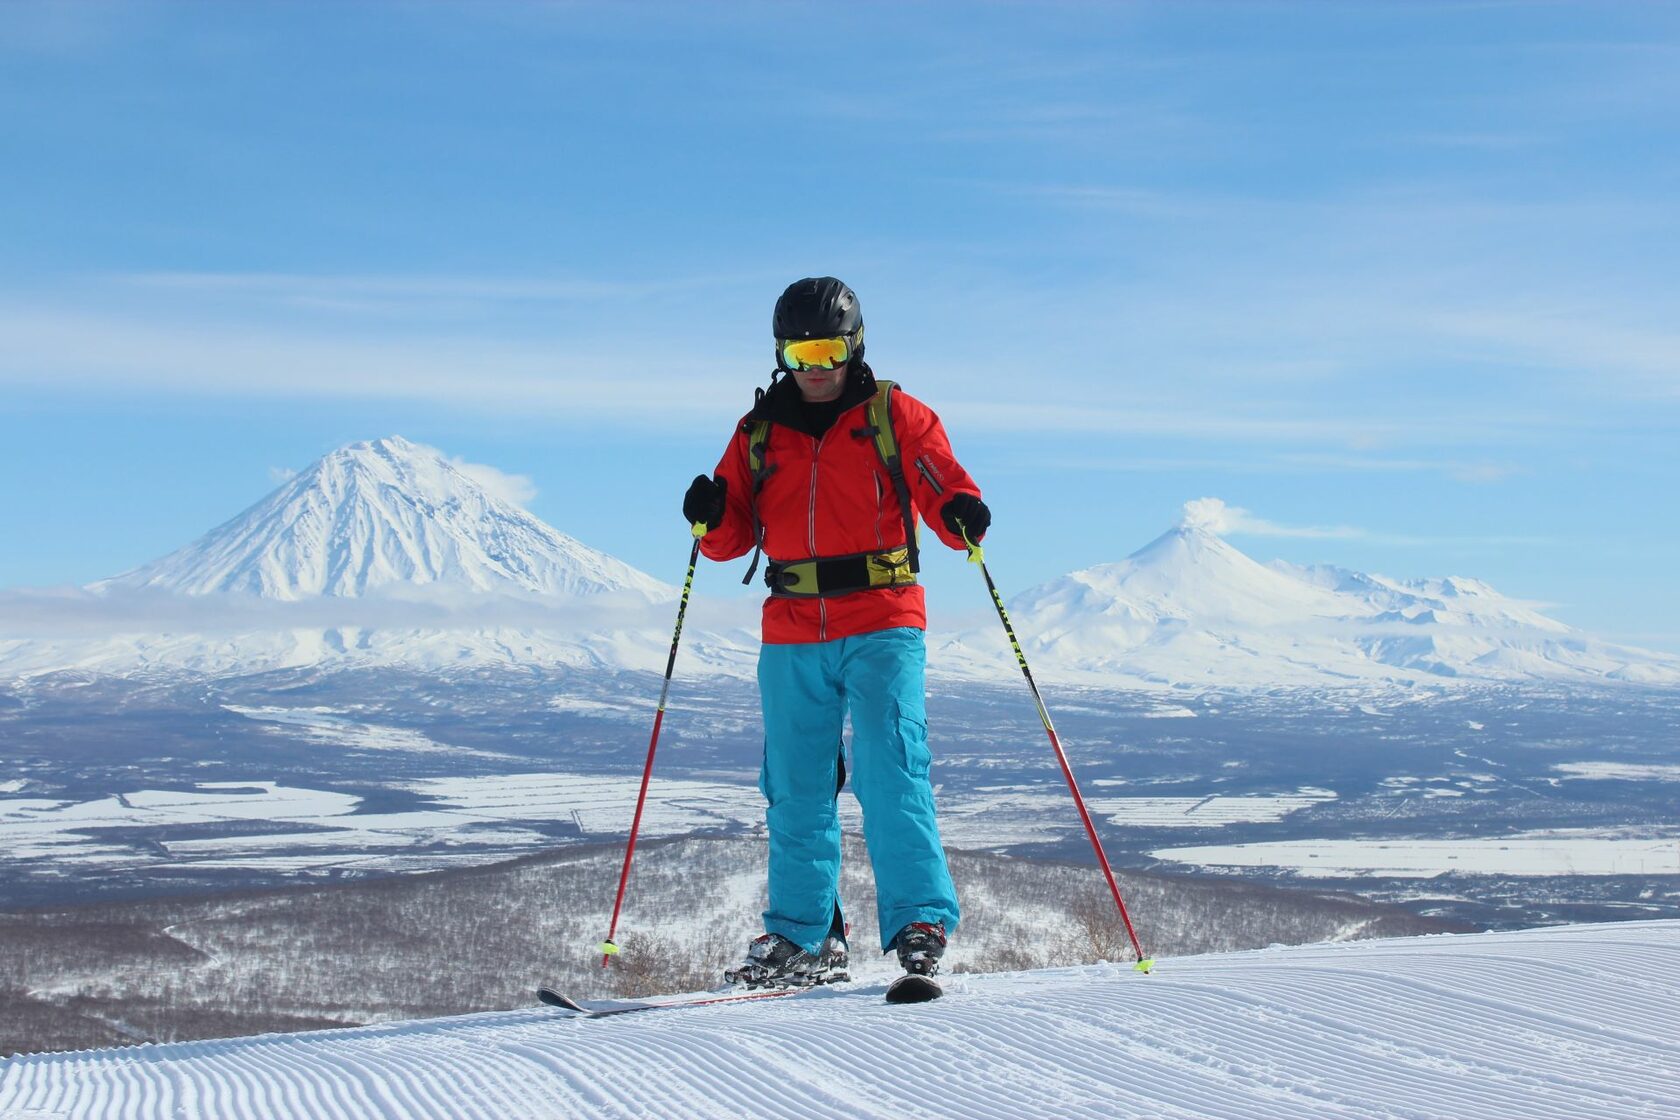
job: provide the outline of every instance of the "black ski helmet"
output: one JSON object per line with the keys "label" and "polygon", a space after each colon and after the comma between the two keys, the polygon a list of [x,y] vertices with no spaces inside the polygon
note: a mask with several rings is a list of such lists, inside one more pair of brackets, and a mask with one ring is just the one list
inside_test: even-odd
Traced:
{"label": "black ski helmet", "polygon": [[[777,340],[847,337],[851,344],[852,358],[861,358],[863,350],[863,321],[858,297],[845,283],[833,277],[813,277],[799,280],[789,286],[777,301],[773,315],[773,336]],[[780,365],[780,349],[778,345],[777,356]]]}

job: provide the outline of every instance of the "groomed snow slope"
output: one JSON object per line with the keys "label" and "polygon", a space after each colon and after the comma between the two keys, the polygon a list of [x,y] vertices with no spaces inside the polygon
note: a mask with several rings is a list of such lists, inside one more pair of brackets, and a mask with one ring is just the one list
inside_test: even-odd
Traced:
{"label": "groomed snow slope", "polygon": [[1165,961],[1147,978],[1121,966],[948,978],[948,999],[922,1006],[887,1007],[877,983],[774,1001],[657,1012],[589,1022],[538,1009],[338,1031],[12,1059],[0,1067],[0,1115],[10,1120],[55,1118],[477,1118],[630,1117],[716,1118],[1093,1117],[1384,1117],[1525,1120],[1680,1116],[1680,1049],[1671,1026],[1680,998],[1680,922],[1649,922],[1303,947]]}

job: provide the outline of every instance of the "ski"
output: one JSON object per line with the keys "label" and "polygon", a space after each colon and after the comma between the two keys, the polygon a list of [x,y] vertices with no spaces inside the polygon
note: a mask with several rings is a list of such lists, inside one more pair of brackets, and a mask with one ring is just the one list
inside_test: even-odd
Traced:
{"label": "ski", "polygon": [[916,973],[909,973],[892,982],[887,989],[885,997],[888,1003],[899,1004],[920,1003],[940,998],[944,994],[942,987],[928,975]]}
{"label": "ski", "polygon": [[546,1005],[573,1012],[581,1016],[594,1019],[645,1011],[668,1010],[777,998],[812,991],[816,987],[791,987],[762,990],[712,992],[686,998],[642,1001],[638,1000],[578,1000],[546,986],[536,990],[539,1001]]}
{"label": "ski", "polygon": [[[695,996],[653,1000],[577,999],[544,985],[536,990],[540,1003],[592,1019],[647,1011],[672,1010],[771,999],[810,993],[831,986],[824,984],[759,990],[732,990],[702,993]],[[885,991],[886,1002],[900,1004],[925,1002],[939,998],[944,994],[939,984],[929,976],[909,974],[892,982]]]}

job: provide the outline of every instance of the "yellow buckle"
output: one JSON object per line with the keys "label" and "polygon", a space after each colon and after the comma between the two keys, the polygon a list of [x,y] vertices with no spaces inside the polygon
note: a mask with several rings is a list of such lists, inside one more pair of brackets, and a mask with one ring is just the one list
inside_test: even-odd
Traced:
{"label": "yellow buckle", "polygon": [[867,569],[871,588],[902,586],[916,583],[915,575],[910,568],[908,547],[902,547],[897,549],[871,554],[867,557]]}
{"label": "yellow buckle", "polygon": [[786,594],[806,596],[814,596],[820,594],[818,584],[816,560],[780,564],[777,569],[777,583],[781,591]]}

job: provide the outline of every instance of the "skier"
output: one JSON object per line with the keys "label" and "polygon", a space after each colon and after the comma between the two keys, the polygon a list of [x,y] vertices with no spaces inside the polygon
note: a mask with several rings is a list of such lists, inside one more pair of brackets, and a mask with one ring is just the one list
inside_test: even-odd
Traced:
{"label": "skier", "polygon": [[877,888],[882,952],[896,952],[907,973],[932,975],[961,915],[934,818],[924,702],[925,606],[917,575],[916,515],[953,549],[981,540],[991,519],[978,487],[954,457],[940,420],[926,405],[876,378],[864,359],[864,327],[857,295],[833,276],[797,280],[779,298],[772,317],[778,369],[734,434],[713,476],[696,476],[682,503],[686,520],[706,528],[700,549],[711,560],[726,561],[756,549],[768,558],[758,674],[766,740],[759,787],[767,799],[769,907],[743,964],[725,976],[749,987],[800,985],[846,979],[848,945],[838,893],[841,841],[836,798],[846,779],[842,723],[852,718],[852,785],[863,809],[865,837]]}

